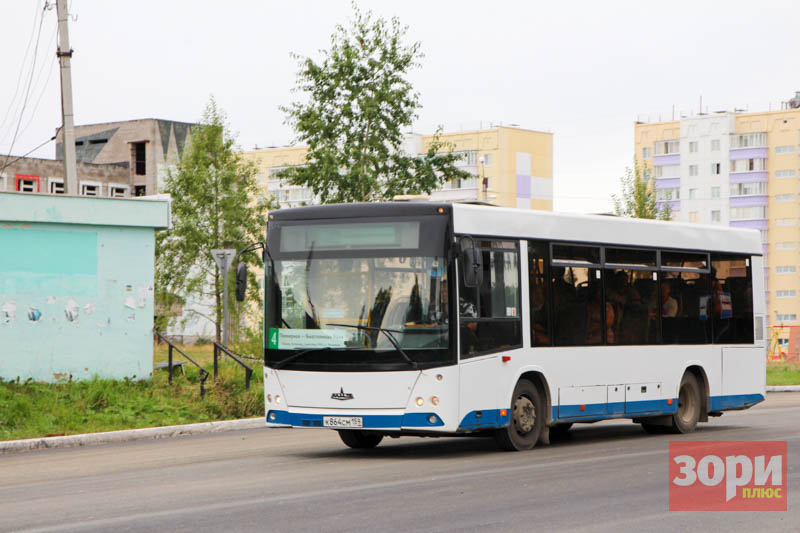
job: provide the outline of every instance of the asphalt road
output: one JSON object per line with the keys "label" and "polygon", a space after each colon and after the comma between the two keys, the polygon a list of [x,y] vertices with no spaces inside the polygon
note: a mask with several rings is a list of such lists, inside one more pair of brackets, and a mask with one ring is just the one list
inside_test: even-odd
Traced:
{"label": "asphalt road", "polygon": [[[323,430],[251,430],[84,448],[39,451],[0,456],[0,531],[159,531],[237,532],[242,531],[532,531],[537,529],[595,531],[799,531],[800,519],[800,393],[774,393],[764,403],[748,411],[726,414],[687,436],[650,436],[628,420],[576,426],[570,439],[523,453],[498,452],[490,439],[389,439],[370,452],[347,450],[334,432]],[[788,440],[789,512],[668,512],[667,452],[669,440]]]}

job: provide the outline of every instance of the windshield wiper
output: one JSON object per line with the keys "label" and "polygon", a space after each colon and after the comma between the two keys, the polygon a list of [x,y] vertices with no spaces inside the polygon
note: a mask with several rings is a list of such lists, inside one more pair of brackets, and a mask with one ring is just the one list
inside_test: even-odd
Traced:
{"label": "windshield wiper", "polygon": [[286,364],[304,355],[314,351],[327,351],[333,349],[330,347],[321,347],[319,348],[314,348],[306,349],[291,355],[279,361],[272,366],[275,370],[280,368]]}
{"label": "windshield wiper", "polygon": [[409,364],[413,369],[418,369],[418,364],[412,359],[408,355],[401,347],[400,345],[391,333],[403,333],[402,331],[377,327],[365,326],[354,324],[346,324],[328,323],[327,326],[347,327],[369,331],[378,331],[384,334],[401,355]]}

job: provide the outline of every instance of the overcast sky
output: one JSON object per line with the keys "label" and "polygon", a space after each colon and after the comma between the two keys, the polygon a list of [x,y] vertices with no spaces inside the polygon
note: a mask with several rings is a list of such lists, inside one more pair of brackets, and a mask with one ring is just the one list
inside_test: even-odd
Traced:
{"label": "overcast sky", "polygon": [[[423,103],[413,131],[428,133],[441,124],[447,132],[500,122],[554,133],[555,209],[562,211],[597,212],[611,210],[610,194],[618,190],[618,178],[633,158],[633,123],[637,118],[654,120],[699,110],[700,97],[709,111],[738,107],[756,110],[774,109],[800,89],[798,13],[793,1],[588,2],[384,1],[361,1],[358,6],[386,17],[397,15],[409,28],[408,40],[421,42],[425,57],[412,79]],[[290,53],[319,57],[318,49],[327,47],[335,25],[347,22],[352,12],[349,0],[303,1],[132,1],[72,0],[69,33],[74,53],[72,67],[76,124],[143,118],[160,118],[191,122],[198,120],[211,94],[225,112],[242,148],[289,144],[294,138],[277,106],[290,103],[298,64]],[[0,153],[24,154],[49,138],[61,121],[58,71],[55,55],[56,9],[44,12],[33,75],[31,70],[44,0],[1,0],[0,5]],[[53,158],[54,144],[49,143],[31,155]],[[21,121],[20,113],[26,92],[28,96]]]}

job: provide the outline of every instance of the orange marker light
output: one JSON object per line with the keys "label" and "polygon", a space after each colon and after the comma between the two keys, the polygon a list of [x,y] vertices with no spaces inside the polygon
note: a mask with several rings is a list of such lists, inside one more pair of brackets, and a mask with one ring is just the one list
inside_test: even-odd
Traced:
{"label": "orange marker light", "polygon": [[444,213],[444,209],[440,207],[439,209],[438,207],[438,213]]}
{"label": "orange marker light", "polygon": [[501,409],[500,412],[500,417],[506,417],[507,415],[507,410],[505,409]]}
{"label": "orange marker light", "polygon": [[674,400],[670,398],[669,400],[668,398],[668,405],[672,405],[673,401]]}
{"label": "orange marker light", "polygon": [[586,409],[586,405],[580,405],[580,411],[585,411]]}
{"label": "orange marker light", "polygon": [[502,362],[507,362],[511,361],[511,356],[502,356]]}

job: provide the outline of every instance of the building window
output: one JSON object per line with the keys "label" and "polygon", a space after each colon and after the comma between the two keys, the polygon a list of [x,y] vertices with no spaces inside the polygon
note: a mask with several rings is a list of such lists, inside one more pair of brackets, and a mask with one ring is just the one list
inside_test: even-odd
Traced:
{"label": "building window", "polygon": [[756,206],[754,207],[741,207],[731,208],[730,215],[731,220],[744,220],[767,219],[767,206]]}
{"label": "building window", "polygon": [[794,201],[794,194],[779,194],[774,196],[774,200],[777,202],[789,202]]}
{"label": "building window", "polygon": [[792,241],[785,241],[783,242],[779,242],[775,244],[775,249],[778,250],[794,250],[795,248],[795,243]]}
{"label": "building window", "polygon": [[136,175],[146,175],[146,142],[137,142],[132,144],[132,148],[134,163],[134,169]]}
{"label": "building window", "polygon": [[142,197],[146,195],[146,186],[142,185],[136,185],[138,186],[134,186],[134,196],[137,197]]}
{"label": "building window", "polygon": [[713,139],[715,140],[711,140],[711,144],[710,147],[711,151],[719,151],[720,149],[720,140],[718,139]]}
{"label": "building window", "polygon": [[694,164],[693,165],[689,165],[689,175],[692,176],[697,176],[698,174],[698,165]]}
{"label": "building window", "polygon": [[730,161],[731,165],[730,172],[736,172],[765,171],[767,168],[767,164],[766,159],[760,158],[749,158],[751,159],[734,160]]}
{"label": "building window", "polygon": [[712,210],[711,213],[711,221],[714,222],[721,222],[721,211],[719,210]]}
{"label": "building window", "polygon": [[649,147],[643,147],[642,150],[642,159],[645,160],[650,160],[651,158],[651,148]]}
{"label": "building window", "polygon": [[714,175],[720,175],[721,173],[721,163],[712,163],[711,166],[711,174]]}
{"label": "building window", "polygon": [[492,154],[486,153],[488,154],[484,154],[484,166],[488,167],[492,166]]}
{"label": "building window", "polygon": [[733,134],[731,137],[731,149],[761,147],[765,147],[767,144],[767,134],[763,132],[758,133],[738,134]]}
{"label": "building window", "polygon": [[730,196],[764,195],[767,195],[767,182],[754,182],[752,183],[731,184],[730,189]]}
{"label": "building window", "polygon": [[689,199],[692,200],[696,199],[697,193],[697,189],[689,189]]}
{"label": "building window", "polygon": [[693,212],[689,212],[689,222],[692,223],[697,223],[698,221],[698,212],[696,211],[691,211]]}
{"label": "building window", "polygon": [[64,194],[64,180],[61,178],[49,178],[48,182],[49,194]]}
{"label": "building window", "polygon": [[795,146],[793,145],[786,145],[784,146],[776,146],[775,149],[775,153],[778,154],[794,153],[795,151]]}
{"label": "building window", "polygon": [[670,188],[668,189],[656,189],[656,201],[665,201],[680,200],[680,188]]}
{"label": "building window", "polygon": [[783,266],[776,266],[776,274],[791,274],[796,272],[796,266],[792,265],[785,265]]}
{"label": "building window", "polygon": [[711,189],[711,197],[712,199],[716,199],[720,198],[720,187],[718,186],[712,186]]}
{"label": "building window", "polygon": [[8,180],[6,175],[0,175],[0,192],[2,191],[6,191],[7,189],[7,184]]}
{"label": "building window", "polygon": [[522,342],[519,266],[519,254],[517,242],[493,240],[481,240],[474,243],[481,251],[483,262],[483,284],[479,287],[468,288],[462,284],[464,277],[460,275],[459,295],[461,302],[460,309],[461,323],[460,334],[462,359],[469,358],[503,349],[521,346]]}
{"label": "building window", "polygon": [[777,322],[796,321],[797,319],[797,315],[795,314],[776,314],[776,318]]}
{"label": "building window", "polygon": [[108,196],[114,198],[124,198],[129,196],[129,188],[127,185],[115,184],[108,184]]}
{"label": "building window", "polygon": [[791,169],[787,169],[785,170],[779,170],[775,171],[775,177],[778,178],[794,178],[795,176],[795,170]]}
{"label": "building window", "polygon": [[689,144],[689,152],[692,153],[696,153],[698,150],[698,142],[696,141],[690,141]]}
{"label": "building window", "polygon": [[478,162],[478,154],[477,150],[467,150],[465,151],[457,151],[451,152],[457,156],[456,166],[476,166]]}
{"label": "building window", "polygon": [[80,194],[86,196],[91,196],[95,197],[101,195],[101,187],[100,183],[92,182],[88,182],[80,181]]}
{"label": "building window", "polygon": [[680,177],[680,165],[665,165],[663,166],[656,166],[654,169],[654,174],[655,178],[670,177]]}
{"label": "building window", "polygon": [[768,230],[759,230],[762,244],[767,244],[769,241],[768,234]]}
{"label": "building window", "polygon": [[34,192],[40,192],[40,176],[18,174],[15,176],[16,182],[16,191],[19,192],[31,193]]}
{"label": "building window", "polygon": [[796,290],[776,290],[776,298],[794,298],[796,294]]}
{"label": "building window", "polygon": [[780,218],[775,220],[775,225],[778,226],[791,226],[795,225],[795,219],[793,218]]}
{"label": "building window", "polygon": [[679,140],[669,140],[667,141],[659,141],[655,143],[655,155],[679,154]]}

